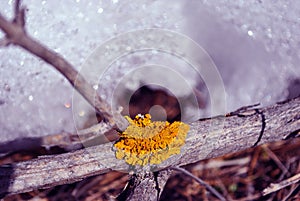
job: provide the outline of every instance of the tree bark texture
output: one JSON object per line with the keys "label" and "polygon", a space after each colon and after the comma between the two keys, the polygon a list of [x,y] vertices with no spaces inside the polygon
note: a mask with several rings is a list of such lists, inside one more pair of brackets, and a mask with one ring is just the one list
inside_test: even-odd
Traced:
{"label": "tree bark texture", "polygon": [[[181,148],[181,154],[173,156],[155,167],[156,172],[174,166],[180,166],[192,163],[208,158],[220,156],[230,152],[234,152],[264,143],[281,140],[298,136],[300,131],[300,97],[292,100],[279,103],[268,107],[257,109],[244,108],[228,114],[221,116],[199,120],[190,124],[190,130],[187,137],[185,145]],[[51,187],[61,184],[69,183],[81,180],[86,177],[107,172],[111,170],[130,171],[129,167],[124,161],[116,159],[112,143],[108,143],[102,145],[94,146],[68,153],[52,156],[44,156],[28,161],[5,165],[0,166],[0,194],[3,196],[7,194],[13,194],[30,191],[35,189]],[[148,192],[146,188],[142,192]],[[143,178],[140,183],[143,184]]]}

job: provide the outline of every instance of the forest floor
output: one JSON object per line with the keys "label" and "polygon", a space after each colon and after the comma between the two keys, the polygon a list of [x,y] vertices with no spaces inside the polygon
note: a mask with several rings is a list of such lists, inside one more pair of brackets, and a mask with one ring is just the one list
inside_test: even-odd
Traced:
{"label": "forest floor", "polygon": [[[245,201],[249,200],[273,200],[277,201],[290,200],[300,200],[300,187],[299,182],[288,186],[278,191],[262,197],[262,191],[272,183],[277,183],[300,173],[300,138],[296,138],[291,140],[275,142],[251,148],[235,153],[228,154],[221,157],[205,160],[183,167],[212,186],[220,192],[226,199],[231,200]],[[52,188],[37,190],[30,192],[6,197],[3,201],[33,200],[53,201],[60,200],[73,201],[114,200],[122,191],[129,179],[128,174],[116,171],[112,171],[104,174],[87,178],[81,181],[75,183],[58,186]],[[182,201],[211,200],[217,200],[211,193],[192,179],[184,175],[174,171],[162,192],[161,201],[174,200]],[[34,158],[40,155],[61,153],[61,150],[52,149],[50,154],[46,149],[40,149],[18,153],[14,153],[0,158],[0,164],[4,164],[27,160]],[[166,96],[159,91],[155,96],[149,96],[148,100],[150,105],[158,104],[157,98],[152,99],[149,97],[160,97],[159,100],[170,100],[158,103],[164,105],[164,104],[171,105],[172,111],[167,110],[168,118],[175,119],[181,115],[174,108],[178,104],[171,98]],[[134,102],[140,98],[138,92],[131,106],[133,113],[142,112],[147,106]],[[147,89],[142,90],[143,97],[152,92]],[[134,106],[141,106],[140,109]]]}
{"label": "forest floor", "polygon": [[[300,138],[288,141],[283,141],[264,145],[216,158],[204,160],[197,163],[185,166],[185,168],[208,183],[216,189],[229,200],[237,200],[241,201],[252,200],[275,200],[279,201],[286,200],[300,200],[300,187],[299,182],[290,186],[284,188],[276,192],[262,197],[261,192],[272,183],[277,183],[294,175],[300,172]],[[31,200],[41,200],[45,201],[68,200],[88,201],[97,200],[113,200],[122,190],[125,186],[129,178],[128,174],[120,172],[113,171],[108,173],[96,176],[90,177],[76,183],[58,186],[49,189],[37,190],[31,192],[14,195],[4,198],[4,201]],[[213,195],[208,192],[200,185],[190,178],[182,174],[174,172],[168,181],[164,189],[161,197],[161,201],[174,200],[182,201],[207,200],[217,200]],[[0,160],[1,164],[9,162],[26,160],[36,157],[38,153],[16,153]]]}

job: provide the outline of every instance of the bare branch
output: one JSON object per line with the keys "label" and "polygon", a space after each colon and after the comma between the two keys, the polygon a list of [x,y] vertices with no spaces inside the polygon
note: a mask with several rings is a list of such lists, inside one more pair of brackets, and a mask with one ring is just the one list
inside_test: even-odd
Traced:
{"label": "bare branch", "polygon": [[[117,160],[111,144],[104,144],[98,146],[90,147],[70,153],[53,156],[42,157],[34,160],[18,163],[13,165],[0,167],[0,184],[0,194],[12,194],[30,191],[34,189],[43,188],[76,181],[80,180],[88,176],[99,174],[112,170],[129,171],[129,167],[123,160]],[[157,166],[157,170],[166,169],[175,166],[180,166],[196,162],[205,159],[219,156],[251,147],[256,142],[261,130],[262,122],[259,114],[255,110],[247,110],[242,113],[237,113],[233,115],[223,116],[200,120],[191,124],[190,130],[186,140],[186,143],[181,150],[179,157],[172,157]],[[259,144],[286,139],[291,133],[300,132],[300,97],[288,102],[279,103],[269,107],[259,109],[265,116],[265,122],[266,124],[263,135]],[[211,125],[216,125],[222,122],[223,126],[217,127],[212,131]]]}
{"label": "bare branch", "polygon": [[14,15],[17,16],[18,15],[20,10],[21,0],[17,0],[15,1],[14,10]]}
{"label": "bare branch", "polygon": [[13,22],[18,25],[22,27],[26,26],[25,25],[25,8],[23,7],[21,7],[21,0],[16,0],[14,8],[14,14],[15,16]]}
{"label": "bare branch", "polygon": [[[296,136],[300,130],[300,97],[294,100],[277,104],[271,107],[256,109],[244,108],[228,115],[205,119],[192,123],[188,136],[179,156],[172,157],[157,166],[157,170],[163,172],[167,169],[176,166],[180,166],[196,162],[203,159],[219,156],[231,152],[233,152],[260,144]],[[89,176],[103,173],[112,170],[128,171],[129,167],[124,161],[116,159],[114,151],[112,149],[112,144],[106,144],[90,147],[70,153],[62,154],[54,156],[46,156],[32,160],[9,165],[4,165],[0,166],[0,197],[5,195],[31,191],[40,188],[45,188],[62,184],[69,183],[80,180]],[[63,75],[72,85],[95,109],[111,126],[119,125],[122,131],[127,125],[127,121],[118,113],[114,119],[112,110],[109,106],[96,92],[88,83],[83,76],[79,74],[71,64],[55,52],[49,49],[35,40],[28,36],[25,30],[25,9],[20,6],[22,0],[16,0],[15,9],[15,17],[11,23],[0,14],[0,27],[6,35],[7,44],[11,43],[19,46],[42,59],[51,65]],[[148,193],[153,192],[153,180],[151,177],[148,183],[146,178],[143,178],[135,190]],[[166,176],[163,182],[164,184],[168,177]],[[139,194],[134,194],[133,197],[137,196]],[[160,193],[158,190],[158,197]]]}
{"label": "bare branch", "polygon": [[11,41],[9,39],[5,38],[3,39],[1,39],[0,42],[0,47],[5,47],[10,45],[11,43]]}
{"label": "bare branch", "polygon": [[31,151],[43,147],[47,149],[54,147],[58,147],[62,148],[67,151],[74,151],[86,147],[94,146],[118,140],[119,137],[118,132],[113,129],[109,130],[109,126],[103,122],[95,125],[89,128],[81,130],[77,133],[66,133],[66,132],[55,134],[38,137],[33,137],[19,138],[15,140],[11,141],[5,142],[0,143],[0,156],[2,157],[11,153],[23,151]]}
{"label": "bare branch", "polygon": [[0,27],[6,35],[6,37],[10,42],[23,48],[51,65],[62,74],[81,95],[87,100],[104,119],[108,121],[111,126],[115,126],[116,124],[121,127],[118,129],[122,130],[127,127],[128,123],[119,113],[115,114],[115,118],[113,118],[113,112],[110,106],[102,99],[88,82],[84,78],[71,64],[55,52],[49,49],[26,34],[24,26],[25,22],[24,18],[25,14],[25,9],[20,6],[20,0],[17,0],[15,6],[15,17],[12,23],[7,20],[0,14]]}

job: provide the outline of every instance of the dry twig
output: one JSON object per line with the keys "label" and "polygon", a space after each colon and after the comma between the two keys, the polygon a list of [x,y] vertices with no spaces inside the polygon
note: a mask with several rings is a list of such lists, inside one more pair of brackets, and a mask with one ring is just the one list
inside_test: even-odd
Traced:
{"label": "dry twig", "polygon": [[177,171],[181,172],[195,180],[201,185],[203,186],[214,195],[219,199],[222,201],[226,201],[226,199],[218,192],[211,186],[201,179],[193,175],[193,174],[186,170],[182,168],[178,167],[173,167],[171,168]]}
{"label": "dry twig", "polygon": [[[26,192],[40,188],[45,188],[62,184],[69,183],[80,180],[88,176],[100,174],[112,170],[128,171],[129,166],[124,161],[116,159],[111,143],[97,146],[91,147],[70,153],[62,154],[54,156],[47,156],[29,161],[21,162],[16,164],[0,167],[0,182],[2,185],[0,188],[0,194],[12,194]],[[181,154],[177,157],[172,157],[157,166],[157,170],[166,169],[175,166],[181,166],[196,162],[205,159],[219,156],[251,147],[256,142],[261,130],[262,122],[259,114],[254,110],[250,110],[242,114],[249,114],[243,115],[238,114],[226,116],[221,116],[203,120],[192,123],[185,144],[181,150]],[[299,98],[286,102],[277,104],[273,106],[259,109],[265,116],[266,127],[261,138],[260,144],[288,138],[300,130],[300,96]],[[220,124],[220,120],[223,125],[212,130],[211,125]]]}
{"label": "dry twig", "polygon": [[267,146],[263,146],[263,150],[267,153],[270,158],[272,158],[272,159],[277,165],[281,170],[282,171],[282,175],[284,175],[288,173],[289,171],[278,158]]}
{"label": "dry twig", "polygon": [[[177,159],[172,157],[157,166],[157,170],[167,169],[176,166],[180,166],[192,163],[204,159],[218,156],[250,147],[259,144],[288,138],[296,136],[295,133],[299,133],[300,127],[300,98],[287,102],[280,103],[270,107],[259,109],[253,109],[247,108],[222,116],[200,120],[191,124],[191,128],[185,145],[182,149],[182,152]],[[128,171],[128,165],[123,161],[116,159],[114,153],[111,148],[111,144],[104,144],[98,146],[90,147],[70,153],[62,154],[54,156],[47,156],[32,160],[9,165],[4,165],[0,167],[0,195],[20,193],[29,191],[40,188],[44,188],[77,181],[92,175],[100,174],[112,170],[110,169]],[[128,125],[123,117],[119,114],[115,121],[112,117],[113,112],[107,104],[95,91],[81,75],[76,71],[72,65],[55,52],[47,48],[28,36],[25,30],[25,9],[20,6],[20,0],[17,0],[15,6],[15,17],[11,22],[7,20],[0,14],[0,27],[6,35],[3,45],[15,44],[23,48],[42,59],[56,68],[95,109],[111,125],[126,125],[120,128],[123,129]],[[152,192],[155,187],[144,181],[136,188],[144,189],[147,193]],[[143,193],[132,195],[138,199],[137,195],[143,195]],[[163,183],[167,180],[168,176],[162,179]]]}
{"label": "dry twig", "polygon": [[296,183],[300,181],[300,173],[297,174],[287,179],[275,184],[275,183],[270,184],[270,186],[263,190],[263,194],[264,196],[277,191],[284,188],[288,186]]}
{"label": "dry twig", "polygon": [[127,127],[127,122],[118,112],[113,119],[113,112],[111,108],[97,93],[93,88],[78,71],[76,71],[74,67],[60,55],[46,47],[32,38],[26,33],[25,26],[25,7],[20,6],[21,0],[17,0],[15,4],[15,14],[14,18],[11,22],[6,19],[0,14],[0,27],[6,35],[3,44],[6,45],[12,44],[17,45],[21,47],[40,58],[51,65],[62,74],[81,95],[95,108],[96,112],[100,114],[111,126],[115,126],[117,123],[121,130]]}

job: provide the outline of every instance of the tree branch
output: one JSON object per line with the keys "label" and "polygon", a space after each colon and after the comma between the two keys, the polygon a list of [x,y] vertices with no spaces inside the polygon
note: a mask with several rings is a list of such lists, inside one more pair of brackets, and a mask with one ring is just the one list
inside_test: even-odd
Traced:
{"label": "tree branch", "polygon": [[[157,170],[167,169],[171,167],[184,165],[196,162],[205,159],[219,156],[251,147],[255,144],[261,133],[263,123],[262,122],[261,113],[263,113],[265,118],[265,126],[259,144],[281,140],[296,136],[295,133],[299,133],[300,129],[300,96],[296,99],[276,104],[269,107],[258,109],[247,109],[229,114],[225,116],[220,116],[206,119],[202,119],[191,124],[189,132],[185,144],[182,148],[179,156],[172,157],[157,166]],[[116,159],[114,151],[112,149],[112,144],[105,144],[97,146],[90,147],[70,153],[53,156],[48,156],[7,166],[5,165],[0,167],[0,194],[12,194],[25,192],[40,188],[45,188],[62,184],[69,183],[80,180],[88,176],[100,174],[111,170],[128,171],[129,167],[124,161]],[[211,126],[216,124],[216,128]],[[222,123],[222,127],[218,126]]]}
{"label": "tree branch", "polygon": [[[166,173],[168,168],[193,163],[206,158],[210,158],[222,155],[230,152],[234,152],[263,143],[284,139],[297,136],[300,130],[300,98],[287,102],[280,103],[270,107],[259,109],[254,109],[244,108],[235,112],[222,116],[200,120],[191,124],[191,128],[180,155],[174,156],[167,160],[157,166],[157,170],[161,170],[158,174]],[[112,144],[103,144],[68,153],[52,156],[44,156],[33,160],[12,164],[0,166],[0,197],[5,195],[26,192],[36,189],[49,187],[81,180],[86,177],[103,173],[112,170],[128,171],[129,167],[124,161],[116,159],[115,154],[112,149]],[[111,126],[118,125],[122,131],[127,125],[127,121],[119,114],[113,119],[113,111],[109,106],[96,92],[71,64],[55,52],[49,49],[35,40],[28,36],[25,30],[25,8],[20,6],[21,0],[16,0],[15,9],[15,17],[11,22],[7,20],[0,14],[0,27],[6,35],[2,45],[16,44],[42,59],[51,65],[63,75],[72,85],[95,109]],[[138,184],[134,186],[132,198],[136,200],[141,196],[151,196],[153,192],[157,191],[158,198],[161,192],[157,190],[164,186],[169,174],[162,176],[161,184],[153,177],[143,177],[138,179]],[[158,184],[159,188],[153,188],[154,184]]]}
{"label": "tree branch", "polygon": [[127,122],[118,112],[113,119],[113,112],[111,108],[97,93],[93,88],[75,68],[67,61],[61,56],[55,52],[49,49],[29,36],[26,32],[24,27],[25,23],[25,9],[20,6],[20,0],[17,0],[15,4],[15,16],[13,21],[11,22],[7,20],[0,14],[0,28],[6,35],[6,40],[5,45],[12,44],[20,46],[34,55],[40,58],[46,62],[51,65],[62,74],[81,95],[93,106],[97,113],[98,113],[112,126],[119,125],[121,130],[127,127]]}
{"label": "tree branch", "polygon": [[132,175],[128,183],[122,193],[118,196],[116,200],[121,201],[125,200],[136,201],[158,201],[164,187],[168,179],[171,175],[172,171],[170,170],[163,170],[161,171],[152,173],[142,174],[136,174]]}
{"label": "tree branch", "polygon": [[44,148],[49,149],[53,147],[58,147],[63,149],[66,151],[74,151],[80,149],[84,147],[88,147],[102,144],[118,140],[119,138],[118,132],[113,129],[109,130],[109,126],[106,123],[102,122],[91,127],[86,129],[80,130],[76,133],[70,133],[64,132],[56,134],[48,135],[44,135],[40,137],[31,137],[19,138],[11,141],[5,142],[0,142],[0,156],[4,156],[15,152],[30,151],[44,147]]}

